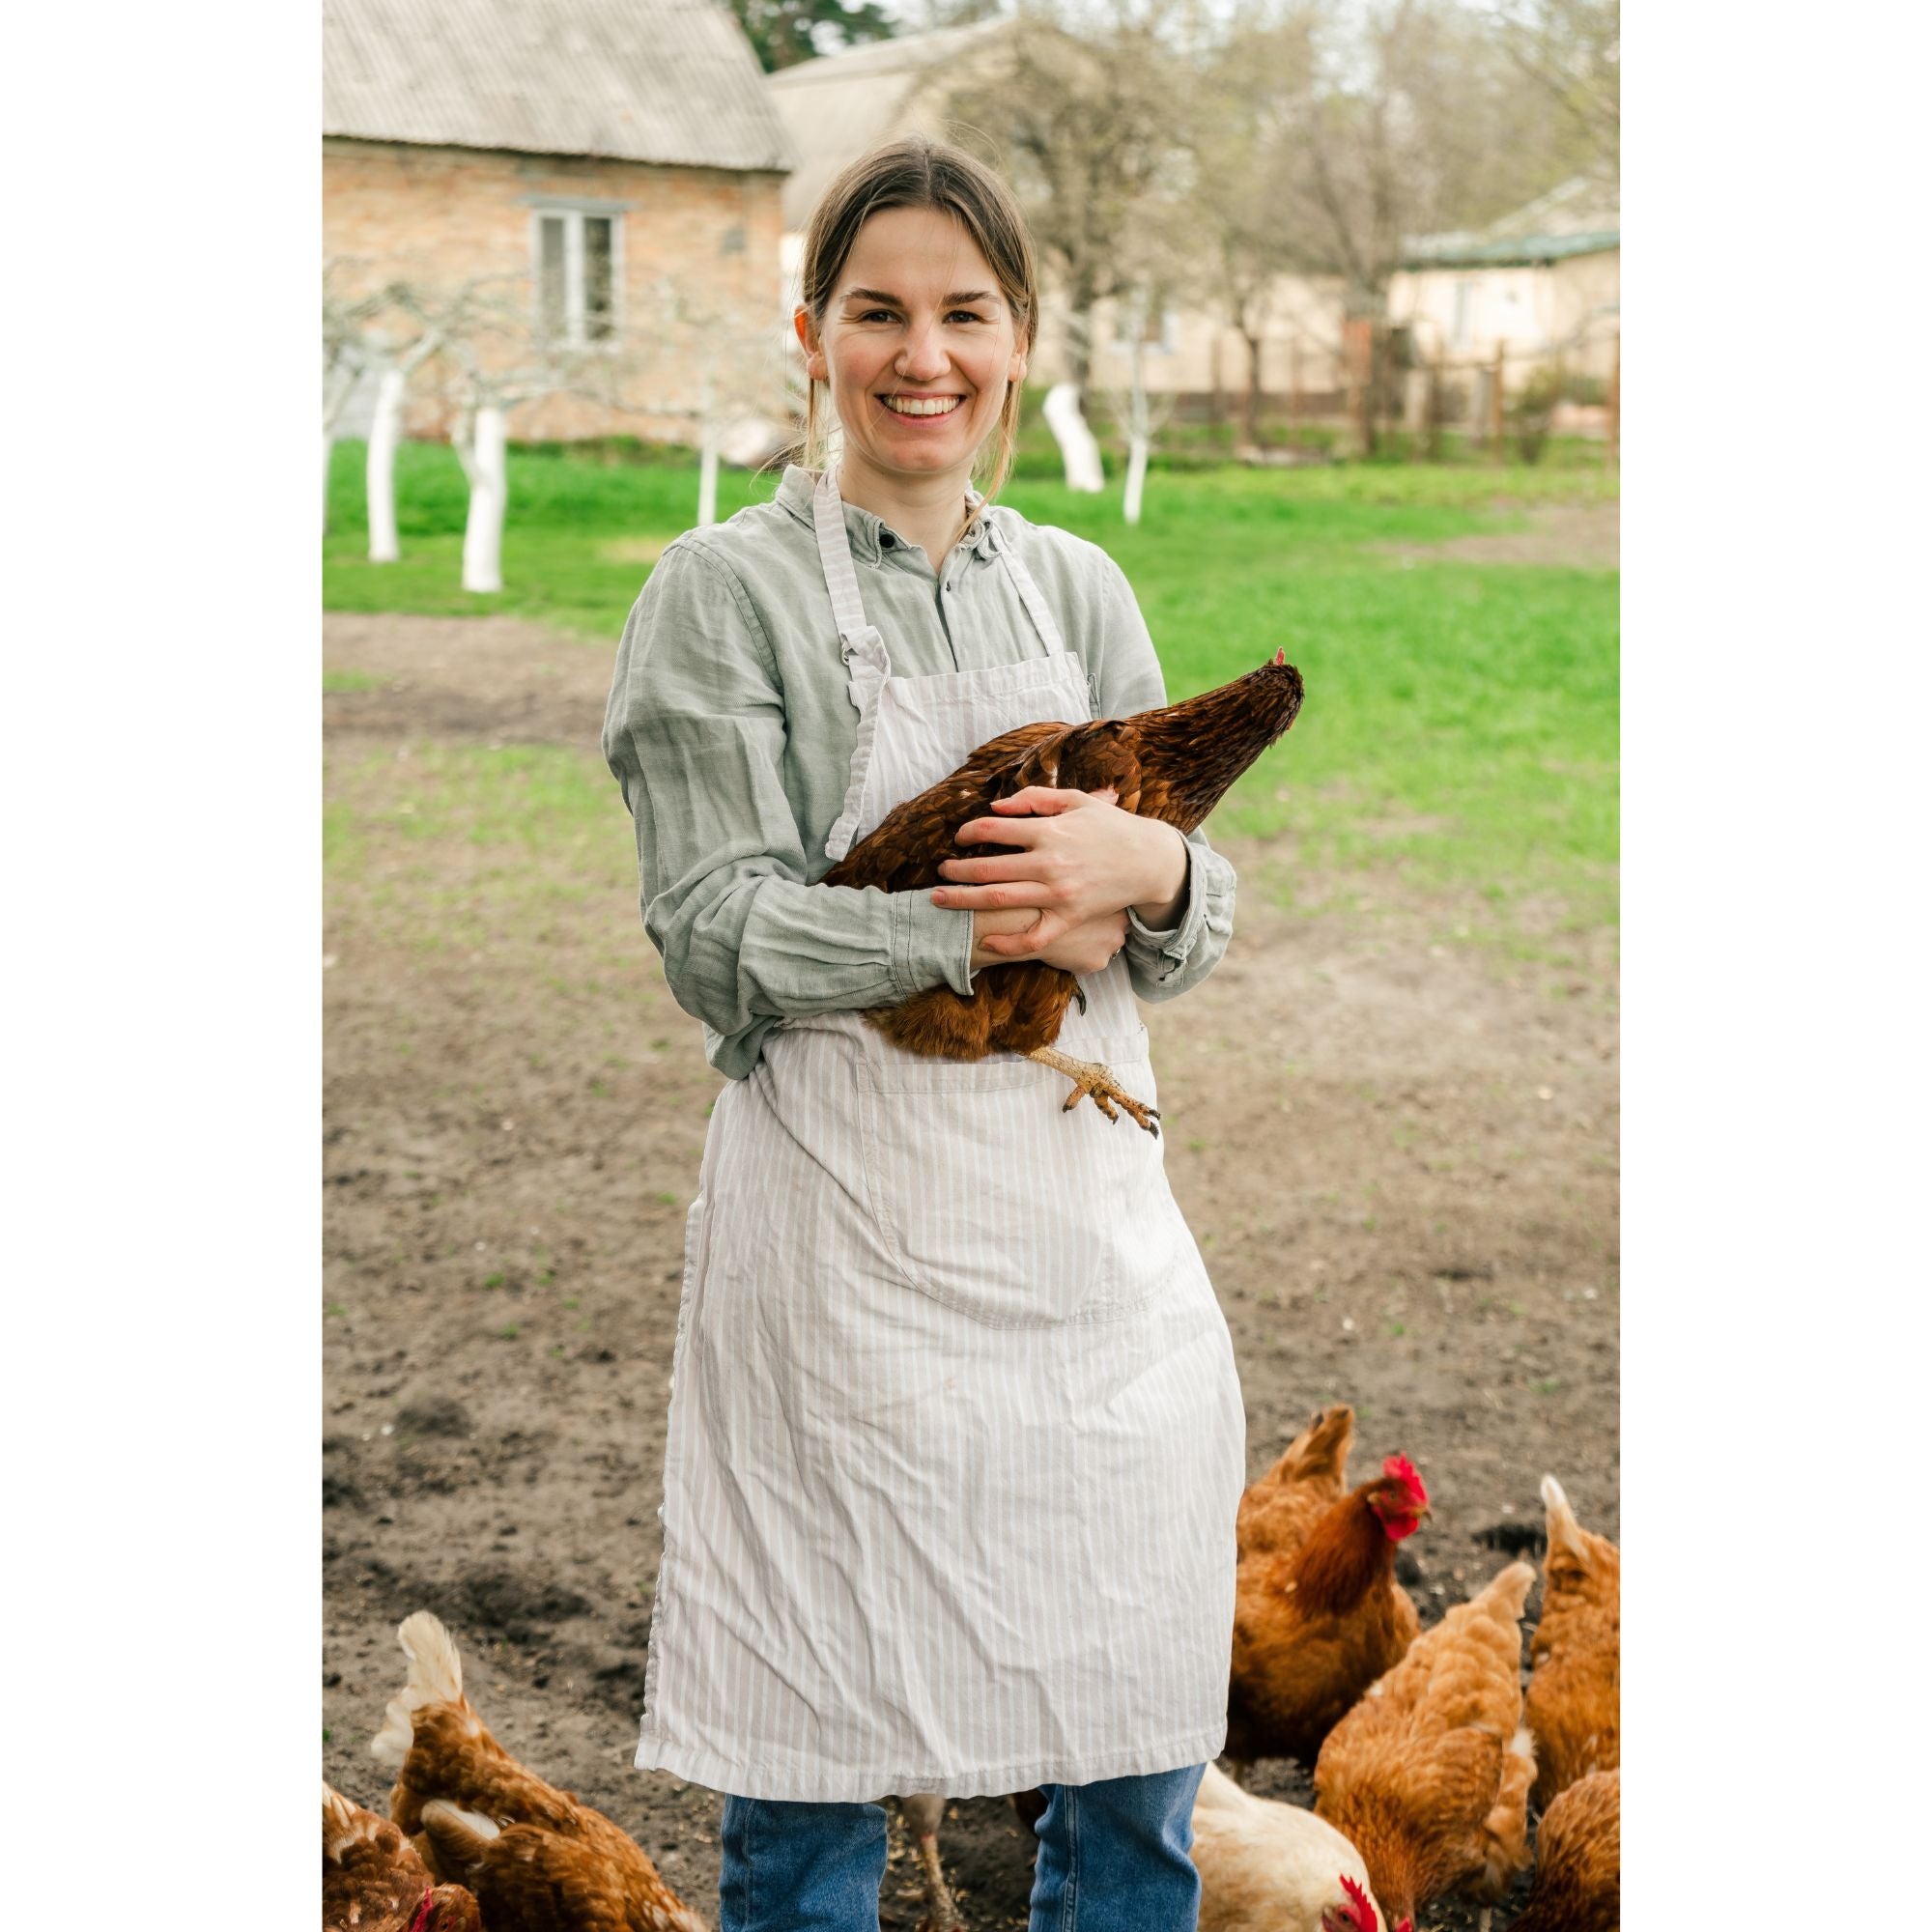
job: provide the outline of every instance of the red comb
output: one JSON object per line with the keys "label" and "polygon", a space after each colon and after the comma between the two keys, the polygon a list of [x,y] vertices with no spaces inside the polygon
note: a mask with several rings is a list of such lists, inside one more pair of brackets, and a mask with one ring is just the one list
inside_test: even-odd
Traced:
{"label": "red comb", "polygon": [[1340,1882],[1351,1904],[1356,1922],[1361,1932],[1378,1932],[1378,1922],[1375,1910],[1365,1889],[1346,1875],[1341,1875]]}
{"label": "red comb", "polygon": [[1405,1455],[1395,1454],[1386,1458],[1383,1466],[1383,1474],[1386,1479],[1399,1482],[1421,1492],[1424,1487],[1419,1474],[1410,1461]]}

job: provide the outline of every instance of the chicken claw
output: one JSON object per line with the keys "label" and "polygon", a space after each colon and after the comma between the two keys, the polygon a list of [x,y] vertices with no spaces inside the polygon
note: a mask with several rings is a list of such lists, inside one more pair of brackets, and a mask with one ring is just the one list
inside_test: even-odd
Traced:
{"label": "chicken claw", "polygon": [[1026,1056],[1061,1073],[1075,1083],[1062,1109],[1069,1112],[1083,1096],[1089,1097],[1109,1121],[1118,1121],[1117,1108],[1124,1111],[1146,1131],[1157,1138],[1159,1111],[1126,1093],[1104,1065],[1077,1060],[1049,1047],[1035,1048]]}

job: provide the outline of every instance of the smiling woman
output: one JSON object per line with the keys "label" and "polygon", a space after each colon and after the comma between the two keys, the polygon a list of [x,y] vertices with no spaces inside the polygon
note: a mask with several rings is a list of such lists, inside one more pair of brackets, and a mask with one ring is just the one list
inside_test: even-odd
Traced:
{"label": "smiling woman", "polygon": [[1037,271],[1030,238],[1005,192],[984,193],[985,170],[928,144],[910,144],[854,164],[868,171],[864,195],[829,190],[808,229],[804,256],[807,271],[795,323],[810,381],[803,461],[809,469],[823,467],[824,385],[845,437],[838,478],[845,500],[872,508],[916,506],[926,528],[913,531],[935,563],[964,527],[953,474],[981,463],[987,494],[996,494],[1010,466],[1024,379],[1037,329]]}
{"label": "smiling woman", "polygon": [[[1232,926],[1233,871],[1201,836],[1121,808],[1114,791],[1028,786],[960,836],[1010,852],[949,862],[938,890],[888,891],[831,882],[833,865],[985,742],[1025,726],[1133,715],[1165,701],[1159,665],[1124,577],[1101,549],[986,500],[1005,475],[1037,319],[1035,259],[1009,192],[959,150],[913,139],[861,159],[833,185],[808,230],[797,328],[812,383],[806,465],[787,469],[776,498],[670,545],[633,609],[613,679],[604,745],[636,821],[643,915],[679,1005],[706,1021],[709,1058],[729,1078],[714,1108],[688,1233],[666,1449],[664,1525],[638,1763],[723,1789],[723,1932],[875,1932],[887,1840],[879,1792],[916,1797],[927,1874],[939,1799],[1045,1787],[1032,1922],[1058,1932],[1183,1932],[1199,1910],[1187,1825],[1203,1768],[1225,1735],[1236,1511],[1244,1473],[1243,1406],[1226,1324],[1151,1134],[1088,1110],[1069,1118],[1048,1067],[1003,1050],[969,1063],[914,1056],[863,1017],[930,988],[973,1002],[976,975],[1025,958],[1076,975],[1082,999],[1056,1037],[1157,1114],[1139,997],[1165,1001],[1198,983],[1223,955]],[[836,463],[821,446],[833,415],[843,431]]]}

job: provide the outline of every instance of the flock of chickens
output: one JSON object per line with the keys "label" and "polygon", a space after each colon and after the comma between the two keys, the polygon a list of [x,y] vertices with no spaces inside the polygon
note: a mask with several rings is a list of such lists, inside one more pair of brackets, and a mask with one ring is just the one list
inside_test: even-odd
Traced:
{"label": "flock of chickens", "polygon": [[[1409,1932],[1424,1906],[1454,1891],[1497,1902],[1530,1860],[1529,1809],[1539,1810],[1534,1886],[1515,1932],[1609,1932],[1619,1919],[1619,1551],[1578,1524],[1555,1478],[1544,1477],[1548,1544],[1527,1690],[1521,1685],[1520,1623],[1537,1573],[1517,1560],[1426,1633],[1395,1574],[1396,1548],[1428,1515],[1428,1493],[1410,1463],[1392,1455],[1372,1481],[1346,1486],[1354,1413],[1339,1405],[1321,1412],[1241,1501],[1227,1747],[1236,1776],[1207,1768],[1194,1813],[1194,1856],[1204,1881],[1200,1932]],[[523,1768],[497,1743],[464,1694],[460,1656],[441,1623],[418,1611],[398,1632],[410,1667],[372,1749],[396,1774],[385,1820],[324,1787],[324,1932],[704,1932],[706,1920],[677,1899],[643,1851],[611,1821]],[[1292,1756],[1314,1771],[1314,1811],[1249,1794],[1238,1781],[1255,1759]],[[937,1861],[938,1800],[904,1800],[927,1872],[935,1932],[958,1923]],[[1044,1809],[1039,1793],[1012,1801],[1029,1824]]]}

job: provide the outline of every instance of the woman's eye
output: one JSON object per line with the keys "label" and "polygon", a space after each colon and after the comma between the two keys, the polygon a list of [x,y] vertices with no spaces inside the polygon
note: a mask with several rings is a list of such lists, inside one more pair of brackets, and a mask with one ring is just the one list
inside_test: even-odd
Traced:
{"label": "woman's eye", "polygon": [[965,310],[955,310],[949,316],[948,321],[971,323],[975,324],[983,322],[985,318],[978,312]]}

